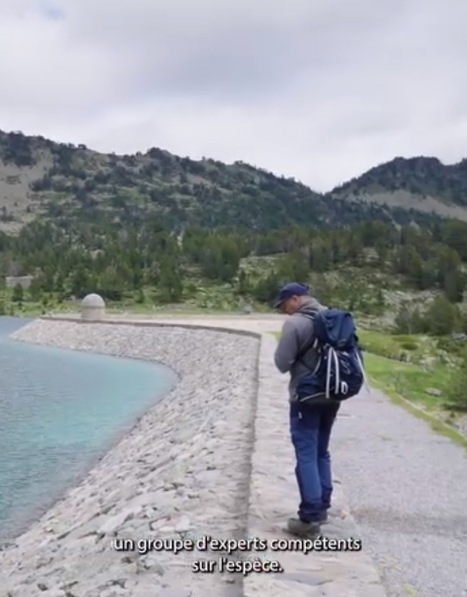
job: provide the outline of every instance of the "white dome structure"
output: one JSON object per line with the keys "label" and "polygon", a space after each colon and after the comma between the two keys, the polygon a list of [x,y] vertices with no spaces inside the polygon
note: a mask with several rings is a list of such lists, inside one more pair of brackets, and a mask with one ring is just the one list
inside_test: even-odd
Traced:
{"label": "white dome structure", "polygon": [[81,303],[81,318],[84,320],[93,321],[103,319],[105,315],[105,303],[103,299],[99,294],[92,293],[85,296]]}

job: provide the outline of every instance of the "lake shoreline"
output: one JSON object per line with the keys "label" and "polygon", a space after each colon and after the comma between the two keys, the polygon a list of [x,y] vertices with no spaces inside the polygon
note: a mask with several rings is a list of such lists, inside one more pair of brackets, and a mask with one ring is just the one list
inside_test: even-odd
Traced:
{"label": "lake shoreline", "polygon": [[[171,326],[153,328],[141,325],[88,324],[40,319],[28,324],[13,334],[12,339],[45,345],[159,362],[173,370],[179,378],[176,386],[134,424],[77,484],[62,497],[37,521],[0,554],[1,584],[0,595],[43,595],[45,585],[49,595],[65,595],[68,586],[73,586],[72,594],[78,596],[105,595],[124,572],[126,595],[148,595],[168,587],[181,589],[194,582],[221,595],[226,583],[225,578],[191,574],[192,553],[178,554],[175,563],[173,553],[128,554],[124,557],[108,547],[114,536],[135,539],[154,536],[172,536],[184,526],[186,532],[229,537],[243,534],[246,523],[246,501],[248,497],[249,469],[256,390],[256,375],[259,341],[256,335],[227,334],[219,330],[187,329]],[[213,491],[219,482],[227,493],[220,504]],[[140,576],[138,572],[141,566],[154,574]],[[186,560],[186,570],[180,571],[180,560]],[[231,470],[223,472],[223,464],[227,461]],[[205,352],[199,350],[205,344]]]}
{"label": "lake shoreline", "polygon": [[170,394],[170,392],[162,396],[158,396],[154,399],[154,403],[149,408],[134,418],[127,424],[115,432],[109,442],[95,454],[85,460],[81,470],[73,476],[62,490],[57,492],[55,496],[45,500],[29,511],[26,516],[22,517],[22,522],[16,523],[14,517],[12,523],[8,523],[7,528],[11,526],[13,530],[4,532],[0,532],[0,553],[3,549],[15,544],[15,541],[25,533],[57,504],[62,501],[70,490],[83,484],[90,472],[105,458],[106,454],[116,448],[120,443],[140,422],[147,413],[155,407]]}
{"label": "lake shoreline", "polygon": [[[145,399],[145,403],[133,409],[131,414],[122,422],[115,425],[114,430],[107,429],[105,438],[97,449],[81,452],[80,461],[65,481],[58,480],[57,488],[51,483],[51,492],[43,491],[35,499],[31,498],[31,502],[18,509],[12,511],[8,517],[4,519],[0,517],[0,550],[10,545],[46,514],[56,503],[60,502],[69,490],[81,484],[89,473],[96,467],[109,451],[113,450],[132,429],[137,426],[146,413],[153,408],[171,392],[179,382],[179,376],[172,367],[163,366],[162,371],[158,371],[159,363],[155,363],[153,376],[165,376],[166,380],[161,384],[168,386],[168,391],[163,387],[157,391],[153,389],[153,396]],[[21,333],[22,328],[35,320],[30,319],[25,323],[17,321],[21,318],[2,317],[7,320],[6,330],[2,330],[2,345],[6,342],[10,344],[22,344],[14,336]],[[123,366],[130,361],[147,365],[151,369],[153,364],[134,357],[130,357],[117,359],[109,354],[91,352],[87,354],[114,360],[117,362],[123,361]],[[31,347],[35,346],[41,350],[56,349],[56,353],[52,352],[51,359],[55,358],[57,353],[79,353],[84,355],[83,351],[62,347],[58,348],[52,345],[48,346],[26,342]],[[8,484],[1,489],[8,495]],[[87,373],[84,368],[82,374]],[[34,384],[34,377],[30,382]],[[3,349],[8,351],[7,347]]]}

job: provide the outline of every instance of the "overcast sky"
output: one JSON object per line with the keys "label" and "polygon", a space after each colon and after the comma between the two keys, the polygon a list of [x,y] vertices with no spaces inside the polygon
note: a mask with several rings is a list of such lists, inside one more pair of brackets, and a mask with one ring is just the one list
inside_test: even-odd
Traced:
{"label": "overcast sky", "polygon": [[467,0],[191,0],[0,0],[0,129],[40,135],[60,141],[85,144],[100,151],[122,153],[142,152],[153,146],[196,159],[206,156],[230,163],[238,159],[302,181],[321,192],[396,156],[432,155],[449,164],[467,156]]}

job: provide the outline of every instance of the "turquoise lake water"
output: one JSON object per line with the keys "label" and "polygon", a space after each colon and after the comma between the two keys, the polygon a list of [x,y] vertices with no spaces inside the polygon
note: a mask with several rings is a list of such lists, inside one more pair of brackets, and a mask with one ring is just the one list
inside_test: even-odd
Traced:
{"label": "turquoise lake water", "polygon": [[12,340],[7,336],[30,321],[17,318],[0,317],[0,541],[9,538],[21,531],[41,513],[102,456],[123,433],[131,428],[139,417],[176,385],[176,376],[172,371],[160,365],[141,361],[26,344]]}

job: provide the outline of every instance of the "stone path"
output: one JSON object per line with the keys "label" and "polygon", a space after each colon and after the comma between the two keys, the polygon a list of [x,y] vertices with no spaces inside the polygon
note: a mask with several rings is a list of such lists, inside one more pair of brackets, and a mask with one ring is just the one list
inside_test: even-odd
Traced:
{"label": "stone path", "polygon": [[[297,491],[293,469],[295,464],[289,438],[287,391],[287,379],[275,371],[272,358],[276,342],[272,336],[265,334],[262,339],[258,401],[255,428],[256,439],[253,454],[248,531],[251,536],[260,536],[269,540],[280,537],[289,538],[283,531],[284,521],[297,510]],[[284,569],[284,573],[274,576],[258,574],[248,576],[244,582],[244,596],[299,597],[382,597],[386,595],[363,542],[363,551],[317,552],[304,553],[288,551],[268,553],[269,558],[279,560]],[[360,533],[349,511],[340,482],[335,482],[334,510],[339,514],[323,529],[325,537],[340,539],[359,538]]]}

